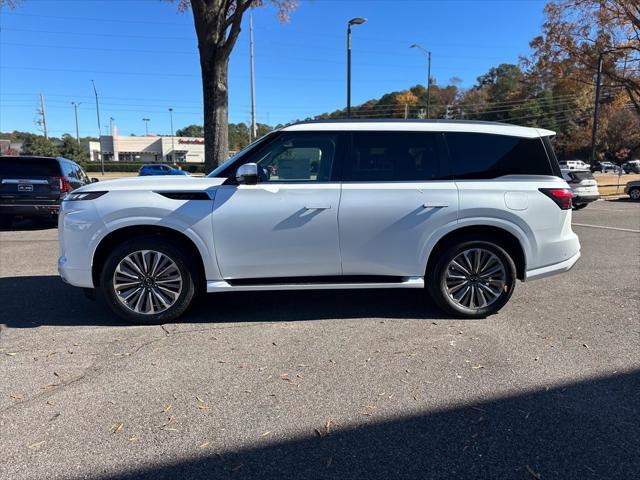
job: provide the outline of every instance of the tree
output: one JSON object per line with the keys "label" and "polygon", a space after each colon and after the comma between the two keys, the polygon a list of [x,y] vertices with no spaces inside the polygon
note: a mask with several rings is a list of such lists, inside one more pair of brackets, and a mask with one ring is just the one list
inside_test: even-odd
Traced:
{"label": "tree", "polygon": [[603,59],[603,74],[610,83],[625,90],[629,100],[640,115],[640,3],[636,0],[553,0],[545,6],[546,19],[543,25],[543,34],[532,41],[531,46],[535,52],[533,61],[537,64],[538,70],[546,72],[547,81],[554,77],[572,77],[581,82],[593,85],[600,55]]}
{"label": "tree", "polygon": [[259,6],[269,2],[276,6],[281,20],[286,20],[288,15],[297,5],[297,0],[178,0],[178,7],[180,11],[192,10],[198,43],[202,80],[204,111],[205,169],[211,169],[228,158],[228,71],[229,57],[234,47],[241,29],[241,23],[244,13],[252,6]]}
{"label": "tree", "polygon": [[51,156],[55,156],[59,155],[59,151],[51,140],[38,135],[30,134],[24,141],[21,148],[21,153],[24,155]]}
{"label": "tree", "polygon": [[204,137],[204,131],[203,126],[193,124],[176,131],[176,136],[183,137]]}
{"label": "tree", "polygon": [[81,163],[88,161],[88,155],[86,151],[78,144],[76,139],[69,134],[63,134],[60,145],[58,147],[59,155],[65,158]]}

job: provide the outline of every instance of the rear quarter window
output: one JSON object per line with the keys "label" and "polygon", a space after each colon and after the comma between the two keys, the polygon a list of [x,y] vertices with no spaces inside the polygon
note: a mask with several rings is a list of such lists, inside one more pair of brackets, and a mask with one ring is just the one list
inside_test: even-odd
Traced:
{"label": "rear quarter window", "polygon": [[446,139],[453,163],[453,174],[455,179],[489,179],[507,175],[556,175],[552,167],[541,138],[524,138],[511,136],[474,133],[461,133],[454,132],[445,134]]}
{"label": "rear quarter window", "polygon": [[0,177],[49,177],[61,175],[61,170],[58,161],[54,159],[22,157],[17,156],[15,157],[0,157]]}

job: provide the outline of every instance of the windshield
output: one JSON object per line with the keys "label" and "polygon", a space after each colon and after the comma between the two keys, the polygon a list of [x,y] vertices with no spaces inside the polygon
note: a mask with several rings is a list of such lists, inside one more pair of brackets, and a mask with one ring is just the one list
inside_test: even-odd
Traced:
{"label": "windshield", "polygon": [[268,133],[247,146],[229,158],[210,173],[206,177],[213,177],[226,176],[222,174],[229,165],[248,152],[257,146],[261,144],[275,132],[275,130]]}

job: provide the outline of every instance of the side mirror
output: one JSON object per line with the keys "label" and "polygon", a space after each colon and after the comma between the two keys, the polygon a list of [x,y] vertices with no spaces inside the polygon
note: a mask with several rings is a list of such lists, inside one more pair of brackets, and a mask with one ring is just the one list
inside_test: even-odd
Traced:
{"label": "side mirror", "polygon": [[258,167],[256,163],[247,163],[239,167],[236,173],[236,180],[239,184],[254,185],[258,183]]}
{"label": "side mirror", "polygon": [[90,179],[92,184],[93,183],[99,182],[99,179],[95,177],[93,177]]}

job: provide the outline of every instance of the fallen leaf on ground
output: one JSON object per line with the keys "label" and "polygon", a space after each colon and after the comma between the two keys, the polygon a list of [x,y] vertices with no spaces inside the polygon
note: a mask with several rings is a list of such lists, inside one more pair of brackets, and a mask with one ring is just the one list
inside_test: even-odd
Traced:
{"label": "fallen leaf on ground", "polygon": [[541,476],[537,473],[533,471],[529,465],[526,465],[525,467],[528,473],[533,477],[538,480],[540,480]]}
{"label": "fallen leaf on ground", "polygon": [[199,448],[203,449],[208,447],[209,446],[209,442],[207,441],[208,442],[203,442],[203,443],[199,445]]}
{"label": "fallen leaf on ground", "polygon": [[483,365],[479,364],[475,365],[472,365],[472,369],[481,369],[486,368]]}
{"label": "fallen leaf on ground", "polygon": [[129,438],[128,441],[133,443],[138,441],[139,440],[137,436],[133,436]]}
{"label": "fallen leaf on ground", "polygon": [[117,433],[122,430],[123,426],[123,423],[121,422],[117,424],[114,424],[111,429],[112,433],[113,434]]}
{"label": "fallen leaf on ground", "polygon": [[325,433],[327,436],[330,432],[330,429],[332,424],[332,420],[330,419],[329,418],[325,424]]}
{"label": "fallen leaf on ground", "polygon": [[28,448],[32,449],[36,449],[40,447],[46,443],[46,441],[41,441],[36,443],[35,443],[28,446]]}
{"label": "fallen leaf on ground", "polygon": [[264,432],[259,436],[263,437],[267,436],[272,432],[270,431],[266,431]]}
{"label": "fallen leaf on ground", "polygon": [[196,396],[196,400],[201,403],[205,403],[204,399],[203,401],[199,396]]}
{"label": "fallen leaf on ground", "polygon": [[51,400],[48,400],[46,403],[46,404],[51,406],[55,405],[55,402]]}
{"label": "fallen leaf on ground", "polygon": [[169,412],[171,410],[172,406],[171,404],[168,404],[164,407],[163,412]]}
{"label": "fallen leaf on ground", "polygon": [[15,352],[5,352],[5,355],[10,356],[15,356],[18,354]]}

